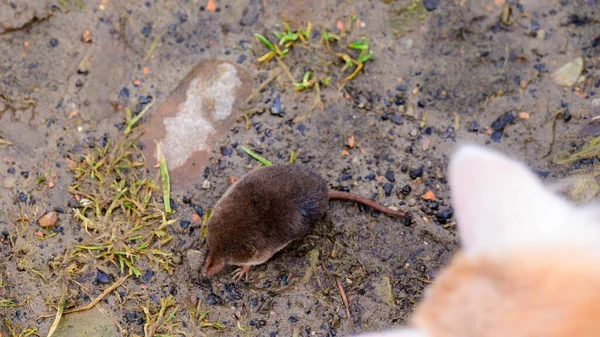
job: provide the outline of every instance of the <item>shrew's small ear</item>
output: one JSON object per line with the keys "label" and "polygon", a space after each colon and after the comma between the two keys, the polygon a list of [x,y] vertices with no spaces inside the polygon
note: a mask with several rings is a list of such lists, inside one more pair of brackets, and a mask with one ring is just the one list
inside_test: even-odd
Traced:
{"label": "shrew's small ear", "polygon": [[467,252],[476,253],[503,250],[513,247],[582,243],[600,243],[599,226],[588,226],[599,222],[588,212],[582,211],[573,204],[563,199],[545,187],[537,176],[525,165],[499,153],[477,146],[463,145],[454,154],[449,167],[449,180],[453,205],[462,241]]}

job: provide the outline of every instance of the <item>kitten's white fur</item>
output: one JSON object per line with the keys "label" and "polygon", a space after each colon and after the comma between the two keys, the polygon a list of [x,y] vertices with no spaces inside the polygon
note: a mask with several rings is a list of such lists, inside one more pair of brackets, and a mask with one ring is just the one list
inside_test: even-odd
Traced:
{"label": "kitten's white fur", "polygon": [[[547,188],[537,176],[526,166],[520,162],[494,151],[472,145],[462,145],[454,154],[449,166],[448,173],[453,205],[464,251],[472,255],[495,255],[523,248],[550,247],[575,247],[586,251],[600,253],[600,214],[598,207],[578,206],[564,199]],[[414,327],[362,335],[360,337],[426,337],[427,335]]]}
{"label": "kitten's white fur", "polygon": [[584,249],[589,248],[593,251],[598,251],[597,245],[600,241],[599,211],[586,206],[578,206],[549,191],[532,171],[523,164],[499,153],[476,146],[467,145],[462,147],[454,154],[449,167],[449,180],[454,208],[461,237],[466,252],[474,254],[502,253],[515,248],[551,246],[555,247],[576,245]]}

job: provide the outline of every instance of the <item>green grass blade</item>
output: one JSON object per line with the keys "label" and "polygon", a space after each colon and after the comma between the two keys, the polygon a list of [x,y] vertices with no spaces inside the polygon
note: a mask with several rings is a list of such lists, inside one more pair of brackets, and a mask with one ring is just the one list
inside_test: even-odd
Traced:
{"label": "green grass blade", "polygon": [[242,144],[242,150],[252,157],[260,162],[264,165],[267,166],[271,166],[272,164],[270,161],[255,153],[244,146]]}
{"label": "green grass blade", "polygon": [[254,34],[258,41],[260,42],[268,48],[273,51],[275,51],[275,49],[272,43],[270,42],[263,36],[260,34],[256,33]]}
{"label": "green grass blade", "polygon": [[372,58],[373,54],[373,52],[370,52],[369,54],[361,56],[357,59],[357,62],[362,63],[363,63]]}

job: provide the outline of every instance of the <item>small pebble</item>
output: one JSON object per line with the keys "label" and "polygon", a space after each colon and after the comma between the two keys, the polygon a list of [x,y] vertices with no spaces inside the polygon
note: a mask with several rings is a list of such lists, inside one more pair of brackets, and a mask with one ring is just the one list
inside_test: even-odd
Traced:
{"label": "small pebble", "polygon": [[395,180],[394,172],[390,170],[387,170],[385,174],[386,179],[390,182],[393,183],[397,180]]}
{"label": "small pebble", "polygon": [[180,220],[180,227],[184,229],[186,229],[190,226],[191,222],[188,220]]}
{"label": "small pebble", "polygon": [[50,46],[53,47],[53,48],[58,46],[59,44],[59,40],[55,38],[51,38],[50,41]]}
{"label": "small pebble", "polygon": [[147,284],[148,283],[149,283],[154,275],[154,272],[148,268],[142,277],[143,282]]}
{"label": "small pebble", "polygon": [[500,142],[503,135],[503,131],[493,131],[490,137],[491,140],[497,143],[499,143]]}
{"label": "small pebble", "polygon": [[[403,114],[406,118],[407,117],[415,119],[417,118],[413,103],[411,102],[409,102],[406,106],[405,110]],[[404,106],[400,106],[400,108],[402,107]]]}
{"label": "small pebble", "polygon": [[127,87],[123,87],[120,91],[118,95],[118,98],[121,99],[128,99],[130,95],[130,92],[128,88]]}
{"label": "small pebble", "polygon": [[224,156],[231,156],[233,152],[233,149],[232,148],[224,147],[222,148],[221,149],[221,154]]}
{"label": "small pebble", "polygon": [[600,98],[596,98],[591,101],[591,107],[590,111],[593,116],[597,116],[600,115]]}
{"label": "small pebble", "polygon": [[273,103],[270,110],[271,114],[276,116],[283,117],[284,113],[284,111],[280,101],[280,96],[277,96],[273,101]]}
{"label": "small pebble", "polygon": [[534,37],[536,36],[538,31],[541,27],[539,23],[536,20],[532,19],[531,18],[529,30],[530,35],[534,36]]}
{"label": "small pebble", "polygon": [[304,132],[309,129],[303,124],[298,124],[297,128],[298,132],[299,130],[303,136],[305,135]]}
{"label": "small pebble", "polygon": [[90,30],[88,29],[83,32],[81,37],[81,41],[85,43],[90,43],[92,40],[92,35]]}
{"label": "small pebble", "polygon": [[411,193],[412,189],[410,185],[406,184],[408,185],[406,185],[401,189],[400,193],[406,196],[407,196]]}
{"label": "small pebble", "polygon": [[447,208],[440,210],[437,216],[439,220],[447,221],[452,217],[454,212],[453,208]]}
{"label": "small pebble", "polygon": [[151,32],[151,26],[147,25],[142,28],[141,32],[144,37],[149,37],[149,36]]}
{"label": "small pebble", "polygon": [[437,9],[439,0],[423,0],[423,5],[427,11],[432,11],[436,9]]}
{"label": "small pebble", "polygon": [[107,274],[102,271],[98,269],[96,275],[96,281],[101,284],[107,284],[111,282],[112,275]]}
{"label": "small pebble", "polygon": [[436,201],[432,200],[426,200],[425,203],[428,208],[432,210],[434,210],[438,209],[439,205],[440,204]]}
{"label": "small pebble", "polygon": [[58,219],[58,215],[56,211],[51,211],[39,218],[37,222],[40,227],[44,229],[50,229],[54,227]]}
{"label": "small pebble", "polygon": [[389,183],[387,183],[383,185],[383,189],[386,197],[390,197],[392,193],[393,187],[393,185]]}
{"label": "small pebble", "polygon": [[569,122],[571,120],[572,116],[572,113],[571,115],[570,110],[567,110],[563,112],[563,119],[565,122]]}
{"label": "small pebble", "polygon": [[280,285],[287,285],[288,281],[288,279],[287,275],[283,274],[278,277],[279,283],[280,281]]}
{"label": "small pebble", "polygon": [[141,104],[147,104],[151,102],[152,100],[152,96],[148,95],[149,96],[140,96],[138,101],[140,105]]}
{"label": "small pebble", "polygon": [[472,121],[468,124],[467,131],[470,132],[478,132],[479,130],[478,122],[476,121]]}
{"label": "small pebble", "polygon": [[242,12],[242,16],[239,23],[242,26],[246,26],[246,27],[254,25],[258,20],[260,15],[259,7],[260,9],[261,7],[258,1],[256,0],[250,0],[248,5]]}
{"label": "small pebble", "polygon": [[181,253],[175,252],[172,258],[172,262],[177,265],[180,265],[183,261]]}
{"label": "small pebble", "polygon": [[204,303],[208,305],[213,306],[221,304],[223,302],[221,298],[217,295],[213,293],[211,293],[205,298]]}
{"label": "small pebble", "polygon": [[403,124],[403,122],[399,115],[393,115],[391,118],[391,120],[394,124],[401,125]]}
{"label": "small pebble", "polygon": [[346,181],[352,178],[353,176],[353,174],[351,173],[347,173],[343,175],[342,175],[340,179],[342,181]]}
{"label": "small pebble", "polygon": [[547,72],[547,69],[545,64],[543,63],[536,63],[538,64],[534,64],[533,68],[538,71],[541,72]]}
{"label": "small pebble", "polygon": [[423,151],[427,151],[429,149],[431,142],[431,141],[428,136],[423,136],[421,139],[421,147]]}
{"label": "small pebble", "polygon": [[21,191],[18,195],[18,200],[23,203],[26,203],[28,198],[26,194],[22,192]]}
{"label": "small pebble", "polygon": [[508,125],[513,123],[515,119],[516,115],[514,111],[512,110],[511,110],[498,117],[491,125],[490,128],[493,130],[498,130],[496,131],[502,130]]}
{"label": "small pebble", "polygon": [[225,285],[225,289],[229,297],[234,300],[238,300],[242,299],[242,296],[233,283],[231,283]]}
{"label": "small pebble", "polygon": [[416,179],[422,176],[423,174],[423,167],[418,167],[420,168],[411,169],[409,173],[409,175],[411,179]]}
{"label": "small pebble", "polygon": [[567,63],[553,73],[552,77],[556,83],[563,86],[568,87],[572,86],[576,84],[583,70],[584,66],[584,62],[582,57],[579,57],[574,60]]}
{"label": "small pebble", "polygon": [[198,205],[194,205],[192,206],[196,214],[197,214],[202,217],[204,215],[204,211],[202,206]]}

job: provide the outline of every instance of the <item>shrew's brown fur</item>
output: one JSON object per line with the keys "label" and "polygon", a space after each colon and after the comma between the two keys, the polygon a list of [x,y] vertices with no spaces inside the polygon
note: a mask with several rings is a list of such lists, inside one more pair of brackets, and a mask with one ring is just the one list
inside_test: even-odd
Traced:
{"label": "shrew's brown fur", "polygon": [[208,224],[207,234],[209,253],[205,261],[202,274],[206,276],[214,275],[227,265],[234,265],[246,267],[263,263],[291,242],[302,238],[311,232],[314,223],[325,217],[328,211],[328,199],[339,199],[359,202],[391,216],[407,216],[404,212],[394,210],[384,207],[369,199],[347,192],[329,191],[325,180],[301,165],[291,165],[274,165],[253,170],[228,189],[216,205]]}

